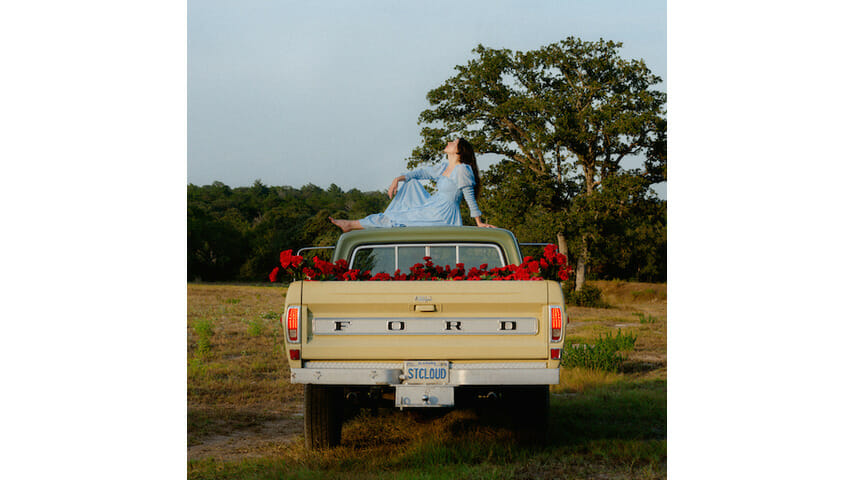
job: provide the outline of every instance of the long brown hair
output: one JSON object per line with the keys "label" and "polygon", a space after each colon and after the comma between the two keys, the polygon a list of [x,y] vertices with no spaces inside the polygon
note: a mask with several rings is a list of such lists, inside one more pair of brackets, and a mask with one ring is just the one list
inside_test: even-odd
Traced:
{"label": "long brown hair", "polygon": [[458,140],[458,154],[460,158],[460,162],[469,165],[473,171],[475,182],[474,188],[475,198],[480,198],[481,185],[479,172],[473,147],[468,141],[461,137]]}

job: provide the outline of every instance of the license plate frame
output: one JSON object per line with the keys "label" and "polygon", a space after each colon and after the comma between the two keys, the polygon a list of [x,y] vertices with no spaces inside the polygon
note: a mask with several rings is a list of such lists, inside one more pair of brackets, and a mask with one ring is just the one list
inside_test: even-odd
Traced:
{"label": "license plate frame", "polygon": [[404,364],[404,383],[410,385],[448,385],[450,374],[449,361],[406,361]]}

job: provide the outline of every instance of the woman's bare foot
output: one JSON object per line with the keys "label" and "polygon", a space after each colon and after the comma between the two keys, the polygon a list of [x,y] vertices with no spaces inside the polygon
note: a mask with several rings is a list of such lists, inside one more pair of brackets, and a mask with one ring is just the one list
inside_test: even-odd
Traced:
{"label": "woman's bare foot", "polygon": [[330,221],[341,229],[345,233],[354,230],[363,229],[360,223],[356,220],[353,221],[349,220],[338,220],[331,218],[333,217],[328,217]]}

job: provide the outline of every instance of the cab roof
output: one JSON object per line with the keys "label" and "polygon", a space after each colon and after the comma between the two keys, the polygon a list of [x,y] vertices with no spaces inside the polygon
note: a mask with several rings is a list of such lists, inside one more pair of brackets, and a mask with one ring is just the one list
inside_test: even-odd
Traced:
{"label": "cab roof", "polygon": [[348,259],[351,252],[358,246],[366,244],[440,243],[488,243],[497,244],[505,253],[508,262],[514,264],[521,264],[521,255],[516,238],[513,233],[505,229],[462,226],[457,227],[448,226],[446,227],[413,227],[373,228],[353,231],[342,234],[338,241],[334,254],[333,260]]}

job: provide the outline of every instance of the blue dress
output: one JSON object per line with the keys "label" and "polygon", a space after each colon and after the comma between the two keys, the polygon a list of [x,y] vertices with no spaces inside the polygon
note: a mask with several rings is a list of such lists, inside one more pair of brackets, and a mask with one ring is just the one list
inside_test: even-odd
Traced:
{"label": "blue dress", "polygon": [[[481,216],[474,194],[475,178],[470,166],[466,164],[458,164],[450,173],[449,177],[442,175],[448,166],[447,162],[443,162],[436,166],[422,167],[405,174],[405,180],[386,210],[382,213],[367,216],[359,221],[364,228],[381,228],[411,226],[461,226],[460,200],[464,197],[469,207],[472,217]],[[420,183],[422,179],[436,180],[437,192],[431,196]]]}

